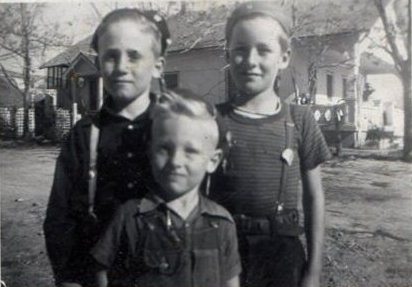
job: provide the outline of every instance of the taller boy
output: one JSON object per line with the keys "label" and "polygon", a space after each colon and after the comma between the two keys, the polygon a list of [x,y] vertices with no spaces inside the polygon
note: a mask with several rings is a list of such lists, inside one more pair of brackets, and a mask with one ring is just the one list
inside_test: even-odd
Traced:
{"label": "taller boy", "polygon": [[[105,89],[108,96],[101,111],[94,117],[87,117],[79,121],[72,130],[67,141],[63,146],[57,162],[54,181],[49,201],[44,228],[47,250],[53,269],[57,285],[70,286],[87,286],[91,284],[94,274],[88,267],[87,259],[89,251],[110,220],[118,205],[131,198],[142,197],[145,192],[145,181],[151,181],[150,167],[146,155],[144,136],[149,127],[150,89],[152,78],[160,78],[164,63],[164,55],[170,36],[165,21],[155,12],[143,12],[136,9],[120,9],[109,13],[101,22],[94,34],[92,44],[98,55],[97,63],[102,75]],[[97,170],[96,193],[90,200],[88,183],[89,177],[90,147],[91,130],[98,130],[96,170]]]}
{"label": "taller boy", "polygon": [[[321,265],[321,250],[323,239],[324,198],[321,181],[319,164],[329,158],[329,152],[321,133],[309,109],[302,106],[290,105],[283,101],[274,87],[279,70],[286,68],[290,62],[289,21],[285,15],[269,2],[256,1],[240,4],[234,11],[228,20],[226,28],[227,53],[231,74],[237,89],[237,95],[219,108],[232,135],[232,146],[225,164],[223,164],[215,182],[218,188],[212,188],[211,197],[224,206],[233,214],[238,227],[240,252],[243,264],[243,285],[248,286],[288,286],[319,286],[319,277]],[[303,202],[305,217],[305,228],[308,245],[308,263],[305,269],[305,256],[299,237],[299,226],[297,206],[298,193],[300,178],[303,185]]]}

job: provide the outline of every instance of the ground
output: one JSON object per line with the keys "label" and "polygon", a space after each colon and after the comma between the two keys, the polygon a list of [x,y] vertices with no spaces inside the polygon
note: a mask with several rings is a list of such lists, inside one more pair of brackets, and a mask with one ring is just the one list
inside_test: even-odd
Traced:
{"label": "ground", "polygon": [[[326,238],[322,286],[340,287],[377,286],[412,287],[412,165],[391,159],[387,160],[379,160],[354,156],[347,156],[342,159],[334,159],[323,166],[324,184],[326,195]],[[10,287],[40,286],[44,287],[53,286],[51,272],[45,251],[42,226],[56,158],[59,150],[54,147],[40,147],[36,146],[12,147],[3,145],[0,151],[1,203],[1,279]]]}

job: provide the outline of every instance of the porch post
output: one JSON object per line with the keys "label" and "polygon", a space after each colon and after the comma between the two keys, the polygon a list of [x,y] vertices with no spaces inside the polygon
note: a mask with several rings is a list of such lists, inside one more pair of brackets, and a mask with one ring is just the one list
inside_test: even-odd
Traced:
{"label": "porch post", "polygon": [[100,110],[100,109],[103,104],[103,80],[101,76],[99,76],[98,79],[98,83],[97,100],[97,109]]}
{"label": "porch post", "polygon": [[351,77],[348,82],[348,89],[346,101],[348,108],[348,112],[347,119],[348,123],[355,125],[356,131],[354,135],[354,147],[359,147],[361,142],[361,129],[360,108],[362,99],[362,95],[359,87],[360,67],[360,54],[359,43],[355,43],[352,49],[353,65]]}
{"label": "porch post", "polygon": [[76,92],[76,85],[77,75],[76,75],[73,70],[73,73],[70,78],[70,82],[71,88],[70,90],[72,102],[71,117],[72,115],[71,122],[71,127],[72,125],[73,127],[77,120],[77,111]]}

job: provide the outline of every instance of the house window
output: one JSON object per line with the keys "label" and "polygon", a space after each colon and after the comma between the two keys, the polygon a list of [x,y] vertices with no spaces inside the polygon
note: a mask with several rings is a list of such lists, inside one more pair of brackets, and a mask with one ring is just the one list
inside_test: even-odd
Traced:
{"label": "house window", "polygon": [[164,74],[164,79],[166,83],[166,87],[169,89],[173,89],[178,87],[179,79],[179,73],[177,72],[168,72]]}
{"label": "house window", "polygon": [[329,74],[328,73],[326,77],[327,85],[327,89],[326,93],[327,91],[327,96],[328,98],[332,98],[333,96],[334,91],[333,82],[333,75]]}
{"label": "house window", "polygon": [[347,98],[348,94],[347,96],[347,80],[346,78],[342,78],[342,96],[343,98]]}
{"label": "house window", "polygon": [[383,113],[383,125],[385,126],[389,125],[388,114],[385,110]]}
{"label": "house window", "polygon": [[51,81],[52,79],[52,68],[47,68],[47,88],[50,89],[51,89],[52,85],[53,86]]}
{"label": "house window", "polygon": [[67,68],[65,67],[51,67],[47,68],[47,88],[50,89],[57,89],[63,86],[63,82],[62,77]]}

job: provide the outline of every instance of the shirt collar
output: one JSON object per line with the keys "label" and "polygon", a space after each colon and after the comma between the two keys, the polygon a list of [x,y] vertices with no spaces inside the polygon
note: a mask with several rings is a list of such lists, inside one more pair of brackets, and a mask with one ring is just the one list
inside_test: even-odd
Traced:
{"label": "shirt collar", "polygon": [[113,110],[112,105],[112,99],[109,97],[106,99],[103,105],[99,114],[99,120],[101,123],[112,122],[123,121],[134,122],[139,121],[143,119],[149,119],[149,112],[151,109],[155,101],[155,94],[150,93],[149,95],[150,99],[150,104],[147,110],[140,115],[135,118],[135,119],[131,121],[128,119],[118,114]]}
{"label": "shirt collar", "polygon": [[[233,220],[228,211],[227,211],[220,206],[210,200],[202,195],[199,195],[199,211],[201,215],[205,216],[221,217],[233,222]],[[155,210],[161,206],[166,206],[166,202],[161,198],[156,195],[152,192],[150,192],[140,201],[139,208],[139,213],[147,213]]]}

